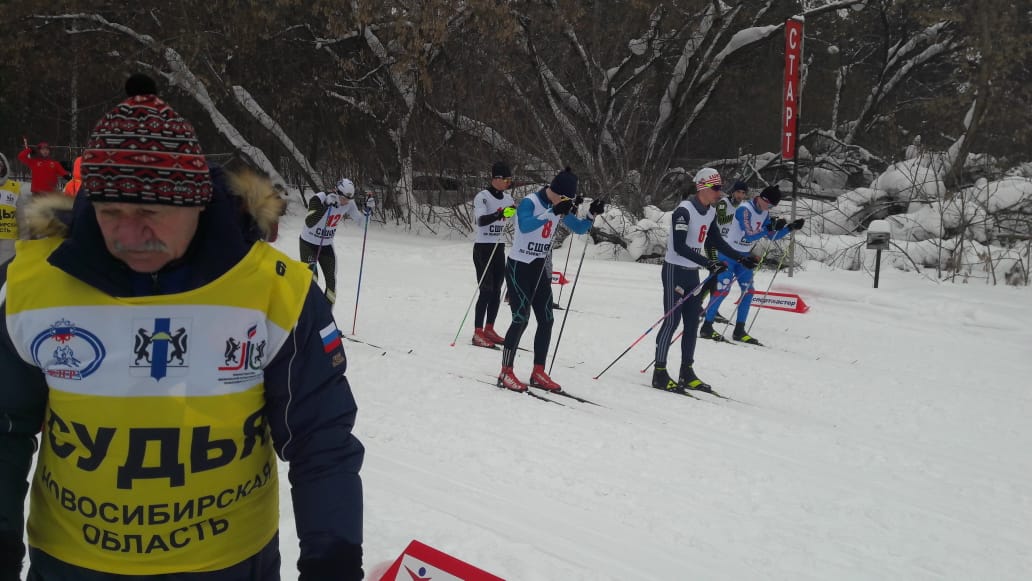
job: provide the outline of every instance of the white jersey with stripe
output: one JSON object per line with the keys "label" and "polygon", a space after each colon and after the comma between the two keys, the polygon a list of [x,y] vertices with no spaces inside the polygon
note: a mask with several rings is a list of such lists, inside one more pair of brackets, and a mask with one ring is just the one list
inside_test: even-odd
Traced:
{"label": "white jersey with stripe", "polygon": [[342,220],[348,215],[357,220],[361,220],[364,215],[353,200],[346,205],[326,206],[327,193],[319,192],[314,195],[326,209],[322,218],[313,226],[304,228],[300,236],[302,240],[318,246],[330,245]]}
{"label": "white jersey with stripe", "polygon": [[532,194],[523,199],[520,204],[531,203],[533,206],[533,216],[545,221],[540,226],[528,232],[524,232],[521,228],[516,227],[512,247],[509,254],[509,258],[524,263],[529,263],[536,259],[547,256],[550,250],[554,231],[560,219],[550,208],[545,208],[536,194]]}
{"label": "white jersey with stripe", "polygon": [[685,232],[686,236],[685,240],[688,247],[697,252],[704,255],[704,246],[709,230],[713,225],[716,210],[708,206],[705,213],[700,213],[690,198],[681,202],[671,216],[671,226],[668,237],[668,244],[665,258],[666,262],[679,266],[691,269],[699,269],[701,265],[687,257],[683,256],[676,252],[674,242],[675,232]]}
{"label": "white jersey with stripe", "polygon": [[[512,196],[503,190],[501,199],[495,197],[490,191],[485,189],[478,193],[474,199],[474,224],[478,224],[480,217],[496,213],[498,209],[513,206],[514,202]],[[487,225],[477,227],[475,239],[476,243],[500,243],[507,220],[501,219]]]}
{"label": "white jersey with stripe", "polygon": [[754,201],[750,200],[739,206],[735,212],[735,218],[731,223],[727,234],[722,233],[725,240],[732,248],[743,254],[748,254],[758,239],[757,235],[765,232],[764,225],[768,218],[768,212],[761,212],[756,207]]}

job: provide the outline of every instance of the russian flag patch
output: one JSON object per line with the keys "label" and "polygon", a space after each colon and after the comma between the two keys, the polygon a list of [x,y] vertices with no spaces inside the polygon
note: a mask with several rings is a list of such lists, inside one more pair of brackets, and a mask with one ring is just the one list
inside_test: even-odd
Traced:
{"label": "russian flag patch", "polygon": [[319,332],[323,344],[324,352],[329,353],[341,346],[341,334],[335,325],[335,323],[331,321],[331,323]]}

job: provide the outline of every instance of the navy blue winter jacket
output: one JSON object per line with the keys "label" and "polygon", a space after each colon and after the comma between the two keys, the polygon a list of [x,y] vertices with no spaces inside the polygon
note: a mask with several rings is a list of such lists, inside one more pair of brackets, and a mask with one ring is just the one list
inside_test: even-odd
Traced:
{"label": "navy blue winter jacket", "polygon": [[[288,463],[294,514],[300,545],[299,569],[302,580],[361,579],[362,489],[359,473],[365,452],[352,430],[358,410],[342,365],[333,366],[324,351],[319,332],[333,320],[330,305],[313,284],[298,321],[280,352],[265,368],[266,412],[276,453]],[[216,192],[210,205],[202,212],[197,234],[185,256],[154,274],[135,273],[106,251],[92,204],[82,196],[75,200],[69,238],[50,255],[50,264],[111,296],[143,296],[184,292],[208,284],[238,263],[260,236],[253,220],[243,209],[240,197],[229,194],[219,170],[213,170]],[[17,580],[23,556],[24,503],[30,465],[46,410],[47,390],[42,371],[22,361],[14,349],[6,327],[5,292],[0,292],[0,581]],[[278,580],[279,574],[278,538],[260,552],[237,566],[222,571],[161,576],[168,581]],[[29,579],[64,580],[131,579],[85,570],[31,548]],[[0,266],[0,288],[6,288],[7,264]],[[294,393],[287,392],[288,376]]]}

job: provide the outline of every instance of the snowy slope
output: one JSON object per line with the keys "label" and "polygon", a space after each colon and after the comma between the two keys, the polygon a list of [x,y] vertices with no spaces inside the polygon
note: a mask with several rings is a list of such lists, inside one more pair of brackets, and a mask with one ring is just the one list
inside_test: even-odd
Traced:
{"label": "snowy slope", "polygon": [[[414,537],[510,580],[845,579],[1023,579],[1032,568],[1032,429],[1028,418],[1032,309],[1029,289],[937,284],[911,273],[883,272],[880,290],[863,273],[826,270],[815,264],[792,279],[780,275],[773,288],[802,294],[813,307],[807,315],[762,311],[752,331],[771,349],[700,342],[695,369],[705,380],[741,402],[699,401],[651,390],[641,369],[653,358],[653,334],[596,382],[594,376],[662,314],[659,266],[589,260],[585,262],[553,375],[567,390],[604,404],[556,406],[485,385],[500,365],[500,353],[468,346],[473,324],[467,323],[456,347],[449,347],[475,286],[470,244],[395,233],[374,224],[370,229],[356,337],[385,348],[349,343],[349,372],[361,408],[357,432],[366,445],[366,572],[384,568]],[[335,310],[340,328],[350,332],[362,229],[351,224],[338,234],[340,302]],[[284,578],[294,578],[295,538],[284,522]],[[285,224],[279,246],[296,257],[296,225]],[[522,351],[517,359],[517,375],[528,377],[532,358]],[[504,331],[510,318],[504,306],[498,325]],[[583,241],[575,241],[571,278]],[[770,271],[757,275],[761,289],[770,281]],[[534,325],[523,338],[529,348]]]}
{"label": "snowy slope", "polygon": [[[699,343],[696,372],[735,401],[698,401],[646,388],[649,376],[640,372],[653,357],[654,333],[596,382],[593,378],[662,314],[659,266],[586,260],[552,376],[568,390],[603,404],[556,406],[485,385],[499,369],[501,353],[468,346],[473,324],[467,322],[456,347],[449,346],[474,290],[471,242],[395,233],[375,224],[370,227],[356,337],[384,348],[348,342],[349,371],[360,409],[357,432],[365,445],[365,562],[371,580],[415,538],[512,581],[740,579],[828,580],[869,579],[1027,579],[1032,567],[1032,396],[1027,389],[1032,375],[1032,293],[1026,288],[937,284],[910,272],[884,271],[877,291],[868,274],[830,270],[814,263],[791,279],[780,274],[772,288],[801,294],[813,308],[805,316],[762,310],[752,332],[771,348]],[[340,330],[351,331],[362,230],[350,221],[337,235],[339,302],[335,310]],[[296,579],[297,550],[288,490],[283,486],[283,579]],[[277,246],[296,258],[299,217],[288,216]],[[518,376],[529,377],[531,355],[522,351],[516,360]],[[577,239],[568,275],[572,276],[584,240]],[[758,286],[765,289],[772,272],[758,272]],[[504,306],[498,323],[503,333],[510,318]],[[556,264],[566,261],[566,249],[557,252]],[[564,313],[558,312],[553,345]],[[522,341],[529,348],[534,324]],[[675,347],[669,365],[679,364]]]}

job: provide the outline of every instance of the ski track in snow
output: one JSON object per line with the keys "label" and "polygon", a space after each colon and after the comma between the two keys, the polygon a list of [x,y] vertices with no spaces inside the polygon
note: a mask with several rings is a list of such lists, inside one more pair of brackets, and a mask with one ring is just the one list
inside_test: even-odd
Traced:
{"label": "ski track in snow", "polygon": [[[654,356],[656,330],[597,381],[592,378],[662,315],[659,266],[585,260],[552,376],[569,391],[605,407],[555,397],[565,408],[486,385],[500,368],[501,352],[470,346],[473,323],[468,319],[453,348],[450,344],[475,287],[471,243],[397,233],[373,223],[369,234],[355,338],[383,347],[347,342],[348,374],[360,406],[356,432],[365,445],[365,560],[368,580],[383,569],[415,538],[509,580],[870,579],[1025,579],[1032,565],[1032,424],[1028,418],[1032,309],[1029,289],[934,283],[910,273],[883,271],[880,290],[865,273],[836,271],[814,264],[791,278],[779,274],[772,290],[801,293],[812,309],[805,316],[762,309],[752,331],[768,348],[698,341],[695,371],[733,402],[700,395],[701,401],[653,390],[641,370]],[[338,328],[351,331],[362,228],[352,223],[338,232]],[[296,579],[297,548],[285,465],[281,465],[283,579]],[[277,246],[296,258],[299,217],[287,216]],[[533,357],[522,350],[516,358],[516,375],[527,381]],[[511,317],[504,303],[496,326],[503,335]],[[765,290],[773,273],[760,270],[755,286]],[[675,343],[667,366],[677,370],[681,351]],[[530,349],[536,325],[531,323],[521,344]],[[553,348],[565,313],[557,310]],[[730,315],[737,290],[720,310]]]}

